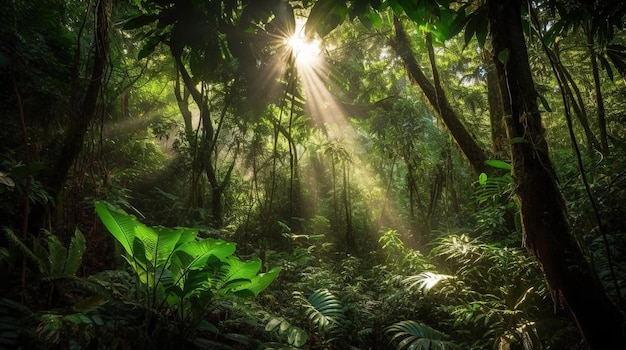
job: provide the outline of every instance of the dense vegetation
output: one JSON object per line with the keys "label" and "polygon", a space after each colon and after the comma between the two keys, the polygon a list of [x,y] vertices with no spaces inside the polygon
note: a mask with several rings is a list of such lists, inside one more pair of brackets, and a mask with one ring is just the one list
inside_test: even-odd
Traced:
{"label": "dense vegetation", "polygon": [[0,278],[0,348],[45,349],[616,349],[625,346],[626,216],[626,49],[623,30],[626,5],[618,2],[495,0],[459,1],[341,0],[291,1],[224,0],[38,1],[14,0],[0,4],[0,116]]}

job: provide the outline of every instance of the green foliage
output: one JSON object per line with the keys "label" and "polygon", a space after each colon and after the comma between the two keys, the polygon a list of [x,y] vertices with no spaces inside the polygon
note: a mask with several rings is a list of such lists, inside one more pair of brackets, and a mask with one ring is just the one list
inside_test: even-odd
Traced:
{"label": "green foliage", "polygon": [[203,327],[205,314],[214,307],[216,300],[226,297],[254,297],[269,286],[279,273],[280,268],[274,268],[264,273],[259,273],[262,262],[258,259],[243,261],[233,255],[236,244],[212,238],[198,239],[198,230],[190,228],[149,227],[139,221],[134,217],[104,202],[96,202],[96,211],[104,224],[112,235],[123,247],[126,260],[136,276],[141,300],[147,302],[148,310],[162,310],[153,317],[166,319],[165,315],[175,311],[177,323],[183,338],[189,338]]}
{"label": "green foliage", "polygon": [[161,294],[161,300],[178,303],[190,295],[208,292],[217,295],[256,296],[270,284],[278,275],[279,269],[275,268],[265,273],[257,274],[262,266],[259,259],[244,262],[235,257],[231,256],[235,249],[235,244],[211,238],[197,240],[197,229],[183,228],[148,227],[132,216],[103,202],[96,202],[96,211],[107,228],[125,250],[125,258],[136,273],[140,282],[147,287],[149,292]]}
{"label": "green foliage", "polygon": [[[403,278],[402,283],[407,291],[418,291],[428,302],[440,304],[435,308],[449,316],[448,326],[452,331],[457,344],[471,344],[476,347],[501,346],[514,346],[525,343],[541,346],[541,336],[537,324],[539,319],[547,316],[541,312],[550,313],[550,308],[546,288],[537,265],[529,255],[523,250],[482,243],[480,239],[472,238],[465,234],[459,235],[452,234],[433,241],[434,246],[431,253],[434,259],[447,269],[448,273],[426,272]],[[561,327],[557,320],[550,327]],[[445,325],[440,316],[437,321]]]}
{"label": "green foliage", "polygon": [[83,255],[86,249],[86,241],[80,230],[76,229],[67,249],[63,246],[58,237],[46,231],[42,240],[47,242],[47,250],[42,246],[39,239],[33,239],[32,244],[32,249],[28,247],[25,242],[10,229],[5,226],[4,230],[7,238],[24,256],[37,266],[40,273],[46,277],[51,277],[70,276],[76,274],[82,262]]}
{"label": "green foliage", "polygon": [[271,317],[268,321],[265,328],[266,331],[276,333],[280,338],[284,338],[290,346],[293,346],[299,348],[305,345],[307,341],[308,337],[307,332],[301,328],[293,325],[283,317]]}
{"label": "green foliage", "polygon": [[341,327],[344,320],[344,312],[340,300],[332,293],[325,289],[321,289],[314,292],[305,298],[301,292],[294,292],[294,296],[296,299],[305,310],[305,314],[312,325],[320,331],[325,332],[331,331],[337,327]]}
{"label": "green foliage", "polygon": [[385,332],[392,335],[391,342],[398,341],[396,349],[401,350],[405,349],[410,350],[435,350],[458,349],[461,348],[447,339],[451,338],[446,334],[421,323],[413,321],[400,321],[386,328]]}

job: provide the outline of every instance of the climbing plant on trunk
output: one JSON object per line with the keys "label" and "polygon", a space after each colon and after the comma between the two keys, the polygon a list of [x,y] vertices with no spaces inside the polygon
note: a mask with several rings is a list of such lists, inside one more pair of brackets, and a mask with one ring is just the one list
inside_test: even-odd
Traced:
{"label": "climbing plant on trunk", "polygon": [[521,0],[504,2],[487,0],[490,30],[501,93],[503,98],[506,123],[511,144],[513,168],[517,189],[516,193],[520,207],[525,246],[535,255],[540,263],[555,303],[571,311],[588,346],[593,349],[619,348],[624,342],[622,315],[608,298],[570,231],[563,199],[557,185],[555,173],[549,154],[542,121],[537,102],[538,95],[532,78],[521,19],[522,9],[526,2]]}

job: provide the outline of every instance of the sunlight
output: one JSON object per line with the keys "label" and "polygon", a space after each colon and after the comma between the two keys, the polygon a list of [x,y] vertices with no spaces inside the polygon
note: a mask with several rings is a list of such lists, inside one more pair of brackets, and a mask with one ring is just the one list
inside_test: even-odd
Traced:
{"label": "sunlight", "polygon": [[297,66],[300,68],[313,65],[320,61],[321,49],[321,42],[319,39],[307,38],[304,29],[305,21],[298,20],[296,24],[296,29],[293,35],[285,40],[285,43],[291,51]]}
{"label": "sunlight", "polygon": [[[401,214],[397,205],[389,196],[388,185],[384,184],[378,169],[368,163],[368,153],[372,151],[363,146],[361,138],[349,120],[349,114],[333,92],[343,89],[332,84],[332,70],[325,61],[322,46],[322,41],[318,38],[306,38],[304,27],[306,22],[306,18],[297,18],[294,34],[288,37],[283,37],[281,43],[285,55],[280,58],[290,60],[300,86],[304,104],[305,113],[319,128],[319,137],[327,141],[320,143],[321,149],[328,149],[329,145],[334,145],[346,153],[348,165],[347,177],[351,187],[358,192],[364,194],[365,206],[363,207],[369,214],[371,221],[382,227],[392,227],[404,232],[410,232],[410,226]],[[310,173],[306,182],[311,193],[317,193],[318,189],[317,177],[316,173]],[[281,65],[277,64],[272,76],[279,74]],[[263,89],[265,94],[270,89]],[[310,206],[316,205],[312,202]]]}

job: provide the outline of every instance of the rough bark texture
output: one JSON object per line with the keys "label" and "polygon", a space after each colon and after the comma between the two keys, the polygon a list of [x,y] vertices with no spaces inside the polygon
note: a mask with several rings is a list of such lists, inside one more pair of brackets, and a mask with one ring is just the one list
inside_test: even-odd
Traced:
{"label": "rough bark texture", "polygon": [[505,124],[503,116],[501,93],[499,92],[497,72],[493,60],[491,52],[484,50],[482,59],[487,71],[486,79],[490,120],[490,127],[492,143],[492,151],[496,159],[509,159],[509,143],[507,137]]}
{"label": "rough bark texture", "polygon": [[412,79],[421,89],[426,98],[439,116],[450,132],[455,141],[463,153],[470,163],[475,172],[479,174],[483,172],[488,173],[492,171],[485,163],[487,158],[484,152],[476,142],[461,122],[458,116],[443,93],[437,93],[437,89],[424,73],[416,61],[411,49],[411,45],[409,40],[400,21],[394,18],[395,38],[393,45],[394,48],[403,61],[409,74]]}
{"label": "rough bark texture", "polygon": [[517,183],[517,195],[521,212],[525,246],[534,254],[540,263],[555,303],[564,307],[571,312],[587,345],[592,349],[621,349],[624,344],[622,315],[608,298],[571,234],[565,211],[564,202],[555,181],[555,174],[549,155],[537,102],[537,95],[528,62],[528,56],[521,24],[521,10],[524,0],[488,0],[491,35],[494,48],[494,60],[497,65],[500,89],[503,98],[509,136],[512,143],[513,172]]}

